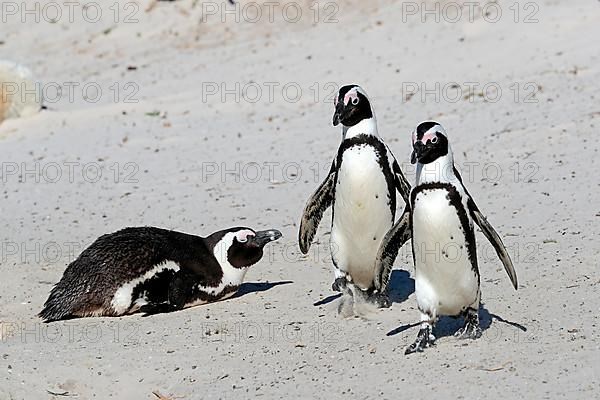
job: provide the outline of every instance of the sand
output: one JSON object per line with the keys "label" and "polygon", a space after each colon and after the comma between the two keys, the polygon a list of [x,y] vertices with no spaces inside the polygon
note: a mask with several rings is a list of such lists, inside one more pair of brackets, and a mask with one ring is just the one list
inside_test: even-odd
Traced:
{"label": "sand", "polygon": [[[393,2],[320,3],[318,19],[309,1],[290,5],[276,3],[272,23],[265,12],[256,23],[251,7],[223,19],[217,12],[225,5],[186,0],[174,2],[118,2],[119,15],[106,4],[100,20],[93,23],[92,8],[75,7],[70,22],[67,8],[55,23],[3,14],[0,58],[25,64],[44,85],[47,109],[31,117],[6,120],[0,126],[2,169],[0,296],[0,399],[154,399],[159,394],[171,399],[264,398],[522,398],[594,398],[600,391],[598,228],[600,221],[597,126],[600,120],[597,90],[600,75],[597,4],[588,1],[517,3],[518,16],[508,2],[500,2],[501,17],[489,5],[457,20],[450,3],[441,3],[438,14],[421,21],[425,4]],[[360,83],[372,97],[381,133],[411,180],[410,133],[419,121],[434,117],[445,126],[468,189],[510,249],[521,284],[515,293],[484,235],[477,234],[484,306],[480,313],[485,336],[476,341],[460,341],[451,336],[461,322],[446,318],[437,326],[438,344],[420,355],[403,356],[417,329],[404,327],[417,321],[411,252],[406,245],[397,260],[392,280],[393,306],[365,320],[339,318],[331,290],[332,274],[328,248],[330,212],[326,214],[309,256],[300,256],[295,239],[304,202],[325,176],[340,140],[340,129],[331,126],[331,93],[345,83]],[[99,235],[127,226],[153,225],[204,235],[232,225],[280,229],[285,237],[270,246],[266,257],[250,270],[241,296],[223,302],[154,317],[90,318],[45,325],[35,316],[68,263]],[[295,22],[294,5],[302,6],[303,15]]]}

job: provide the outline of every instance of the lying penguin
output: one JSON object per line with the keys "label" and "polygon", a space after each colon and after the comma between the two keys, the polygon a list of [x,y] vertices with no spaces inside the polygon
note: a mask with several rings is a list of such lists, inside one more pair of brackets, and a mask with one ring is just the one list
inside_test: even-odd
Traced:
{"label": "lying penguin", "polygon": [[481,294],[474,228],[475,221],[495,249],[515,289],[518,287],[517,276],[511,259],[500,237],[479,209],[470,195],[454,165],[453,155],[446,132],[440,124],[434,121],[425,121],[417,126],[412,137],[413,150],[411,162],[417,165],[415,187],[411,191],[410,205],[396,224],[388,233],[382,242],[376,262],[381,270],[390,270],[399,248],[412,236],[412,247],[415,266],[415,292],[418,307],[421,313],[421,328],[415,342],[406,349],[406,354],[420,351],[434,344],[435,338],[431,331],[439,316],[464,316],[465,325],[456,333],[456,337],[476,339],[481,336],[478,313]]}
{"label": "lying penguin", "polygon": [[103,316],[119,316],[140,311],[149,314],[172,311],[231,297],[241,285],[248,268],[259,261],[263,255],[263,246],[282,237],[278,230],[255,231],[249,228],[239,227],[218,231],[205,238],[174,231],[151,227],[131,227],[109,234],[103,235],[82,252],[78,258],[68,265],[60,281],[54,286],[39,316],[46,322],[76,317]]}

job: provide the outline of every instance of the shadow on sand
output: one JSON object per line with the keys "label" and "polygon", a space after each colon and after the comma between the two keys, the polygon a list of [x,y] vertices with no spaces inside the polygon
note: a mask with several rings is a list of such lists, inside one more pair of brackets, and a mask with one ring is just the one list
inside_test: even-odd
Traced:
{"label": "shadow on sand", "polygon": [[407,300],[410,295],[415,292],[415,283],[414,279],[410,277],[410,273],[405,270],[393,270],[390,277],[389,286],[389,290],[390,300],[394,303],[401,303]]}
{"label": "shadow on sand", "polygon": [[[276,286],[293,283],[293,281],[282,281],[278,282],[252,282],[242,283],[235,294],[230,298],[222,300],[218,300],[215,302],[227,301],[238,298],[250,293],[261,292],[268,290]],[[174,310],[172,305],[167,302],[154,304],[142,306],[139,311],[142,315],[142,317],[148,317],[157,314],[168,313],[181,311],[183,310]]]}
{"label": "shadow on sand", "polygon": [[[415,288],[414,278],[413,280],[407,271],[401,270],[393,270],[390,277],[389,286],[389,292],[391,303],[399,303],[403,302],[414,292]],[[342,293],[336,293],[318,301],[312,304],[315,306],[321,306],[332,302],[340,297]]]}
{"label": "shadow on sand", "polygon": [[339,293],[336,293],[336,294],[329,296],[325,298],[314,303],[313,302],[313,306],[319,306],[327,304],[339,298],[343,294]]}
{"label": "shadow on sand", "polygon": [[261,292],[269,290],[276,286],[282,285],[289,284],[293,283],[293,281],[281,281],[277,282],[250,282],[242,283],[235,295],[230,298],[238,298],[250,293]]}
{"label": "shadow on sand", "polygon": [[[438,321],[434,329],[433,334],[438,338],[451,336],[463,326],[464,322],[463,317],[441,317]],[[502,322],[525,332],[528,331],[526,327],[518,323],[507,320],[497,315],[489,313],[489,312],[482,302],[480,305],[479,312],[480,326],[483,333],[490,328],[493,319]],[[420,321],[415,323],[403,325],[388,332],[386,336],[393,336],[414,327],[419,327]]]}

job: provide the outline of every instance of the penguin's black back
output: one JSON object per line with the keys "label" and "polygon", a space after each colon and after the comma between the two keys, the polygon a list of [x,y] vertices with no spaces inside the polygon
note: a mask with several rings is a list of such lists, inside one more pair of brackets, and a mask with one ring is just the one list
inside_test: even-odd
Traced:
{"label": "penguin's black back", "polygon": [[208,240],[201,237],[154,227],[131,227],[109,234],[102,235],[80,254],[78,258],[68,265],[61,279],[52,290],[39,316],[48,321],[67,318],[71,316],[102,315],[110,315],[110,302],[116,290],[125,283],[141,276],[157,265],[171,260],[179,265],[186,264],[200,265],[216,262],[212,250],[214,243],[220,239],[212,236]]}

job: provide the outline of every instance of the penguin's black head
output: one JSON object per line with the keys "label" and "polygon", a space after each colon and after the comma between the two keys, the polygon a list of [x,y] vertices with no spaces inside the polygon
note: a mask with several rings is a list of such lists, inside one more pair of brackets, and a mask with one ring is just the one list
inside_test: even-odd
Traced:
{"label": "penguin's black head", "polygon": [[413,133],[412,137],[413,151],[411,157],[411,163],[415,164],[417,161],[422,164],[427,164],[432,162],[439,158],[448,154],[448,141],[446,133],[443,127],[438,123],[434,121],[426,121],[419,124]]}
{"label": "penguin's black head", "polygon": [[340,123],[347,127],[353,126],[365,119],[372,118],[373,114],[369,100],[363,89],[357,85],[346,85],[339,89],[338,95],[334,100],[335,111],[333,117],[333,125],[336,126]]}
{"label": "penguin's black head", "polygon": [[227,262],[235,268],[246,268],[256,263],[262,258],[264,246],[268,243],[279,239],[282,235],[280,231],[273,229],[261,231],[255,231],[252,229],[244,227],[232,228],[212,235],[222,236],[215,245],[214,252],[220,263]]}

